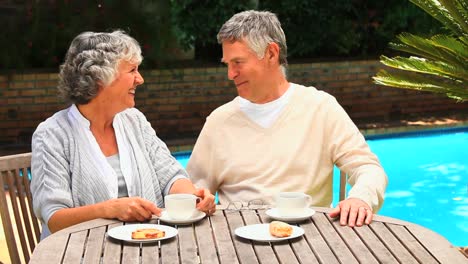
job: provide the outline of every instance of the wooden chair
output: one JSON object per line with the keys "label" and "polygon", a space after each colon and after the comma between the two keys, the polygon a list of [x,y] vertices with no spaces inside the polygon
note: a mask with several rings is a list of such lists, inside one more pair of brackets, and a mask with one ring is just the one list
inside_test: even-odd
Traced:
{"label": "wooden chair", "polygon": [[0,206],[1,218],[11,262],[12,264],[29,262],[30,256],[40,239],[40,225],[39,220],[35,217],[32,207],[32,198],[30,190],[30,177],[31,153],[18,154],[0,157]]}
{"label": "wooden chair", "polygon": [[339,201],[341,201],[345,199],[346,197],[346,193],[347,175],[342,171],[340,171],[340,178],[339,195]]}

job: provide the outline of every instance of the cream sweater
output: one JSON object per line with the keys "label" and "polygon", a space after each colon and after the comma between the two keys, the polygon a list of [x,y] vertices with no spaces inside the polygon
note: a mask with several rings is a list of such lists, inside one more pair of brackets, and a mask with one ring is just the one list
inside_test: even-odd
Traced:
{"label": "cream sweater", "polygon": [[187,166],[187,170],[192,180],[197,186],[207,188],[213,193],[218,190],[221,204],[233,201],[247,201],[261,198],[265,203],[273,204],[275,194],[282,191],[298,191],[311,195],[313,205],[329,207],[332,201],[332,176],[334,163],[349,176],[349,183],[353,186],[347,197],[359,198],[367,202],[375,212],[382,206],[387,181],[387,177],[377,158],[370,150],[363,136],[343,109],[331,95],[313,88],[292,84],[297,86],[288,103],[272,126],[265,129],[249,119],[239,108],[239,97],[212,112],[208,117],[195,146]]}

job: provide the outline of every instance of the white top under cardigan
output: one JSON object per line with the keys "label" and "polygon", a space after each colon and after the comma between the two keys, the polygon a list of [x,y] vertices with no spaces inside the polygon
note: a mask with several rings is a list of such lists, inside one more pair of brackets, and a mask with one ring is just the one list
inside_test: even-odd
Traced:
{"label": "white top under cardigan", "polygon": [[[32,174],[31,188],[33,199],[33,206],[35,214],[43,223],[47,223],[52,215],[59,209],[76,207],[98,203],[118,197],[118,179],[115,172],[107,161],[90,130],[90,123],[78,110],[74,104],[69,108],[58,112],[39,125],[33,135],[32,142],[32,162],[31,166]],[[188,178],[187,173],[171,154],[164,142],[159,139],[150,124],[142,113],[134,108],[130,108],[114,116],[113,124],[116,135],[121,167],[127,186],[129,196],[138,196],[154,202],[158,207],[164,207],[163,196],[168,193],[173,182],[180,178]]]}

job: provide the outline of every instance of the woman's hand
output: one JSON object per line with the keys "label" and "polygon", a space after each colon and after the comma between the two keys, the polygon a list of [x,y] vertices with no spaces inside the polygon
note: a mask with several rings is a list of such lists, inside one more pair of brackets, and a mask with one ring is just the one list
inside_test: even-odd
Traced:
{"label": "woman's hand", "polygon": [[214,195],[210,193],[211,192],[207,189],[197,189],[193,194],[202,199],[197,203],[197,209],[204,212],[208,215],[212,215],[216,210],[215,199]]}
{"label": "woman's hand", "polygon": [[153,203],[145,199],[138,197],[125,197],[123,198],[113,199],[106,201],[106,218],[116,218],[122,221],[140,221],[140,222],[151,219],[152,215],[160,216],[162,210]]}

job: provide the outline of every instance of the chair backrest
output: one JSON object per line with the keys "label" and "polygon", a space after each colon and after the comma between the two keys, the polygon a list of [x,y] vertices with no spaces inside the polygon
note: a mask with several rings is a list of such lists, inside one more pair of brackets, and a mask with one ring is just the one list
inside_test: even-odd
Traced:
{"label": "chair backrest", "polygon": [[347,175],[342,171],[340,171],[340,178],[339,195],[339,201],[341,201],[345,199],[346,197],[346,193]]}
{"label": "chair backrest", "polygon": [[1,218],[11,262],[12,264],[29,262],[30,256],[40,239],[40,225],[39,220],[35,217],[32,207],[32,198],[30,190],[30,177],[31,153],[18,154],[0,157],[0,206]]}

